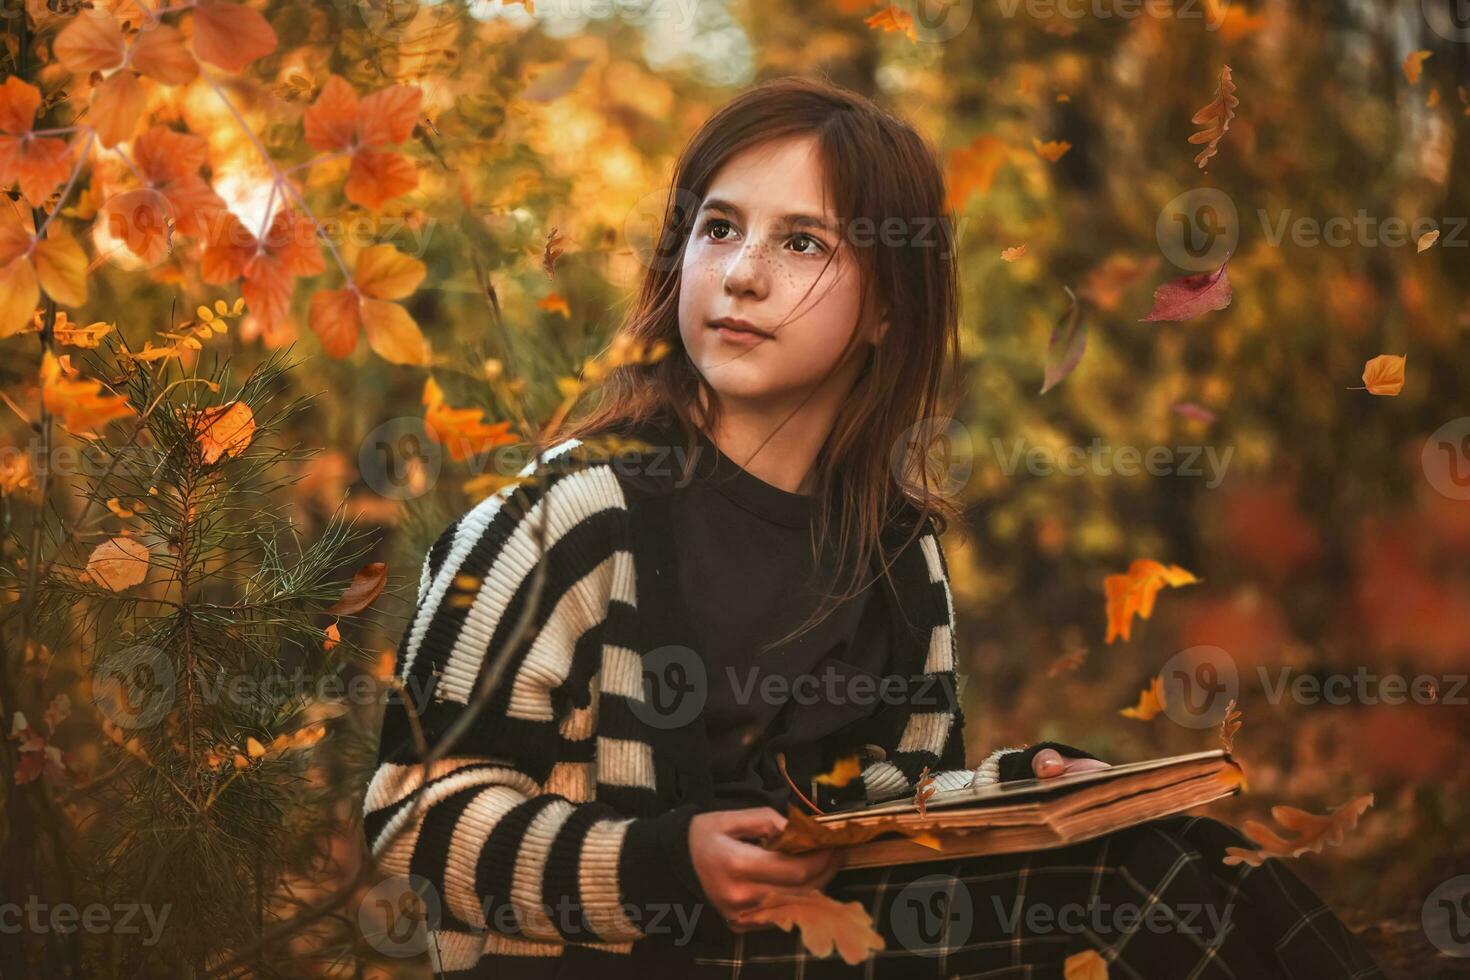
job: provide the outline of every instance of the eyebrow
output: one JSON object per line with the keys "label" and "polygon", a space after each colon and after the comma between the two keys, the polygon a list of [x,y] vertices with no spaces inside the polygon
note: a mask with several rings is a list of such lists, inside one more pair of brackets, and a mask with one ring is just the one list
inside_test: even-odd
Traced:
{"label": "eyebrow", "polygon": [[[777,219],[784,225],[790,227],[813,227],[831,234],[835,234],[833,227],[823,219],[806,214],[794,213],[788,213]],[[700,209],[701,213],[707,211],[719,211],[739,216],[743,213],[740,208],[731,202],[718,198],[711,198],[706,200]]]}

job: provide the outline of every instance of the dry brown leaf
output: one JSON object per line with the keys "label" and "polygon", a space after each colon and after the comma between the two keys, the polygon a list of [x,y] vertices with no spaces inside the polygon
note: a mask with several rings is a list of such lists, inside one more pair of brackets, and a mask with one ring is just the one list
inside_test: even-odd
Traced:
{"label": "dry brown leaf", "polygon": [[1232,698],[1228,704],[1222,723],[1220,735],[1221,745],[1225,752],[1229,753],[1233,752],[1233,739],[1241,726],[1242,713],[1237,709],[1237,701]]}
{"label": "dry brown leaf", "polygon": [[1416,245],[1416,253],[1422,253],[1434,245],[1440,239],[1440,232],[1436,229],[1431,231],[1427,232],[1418,239]]}
{"label": "dry brown leaf", "polygon": [[820,958],[830,956],[834,950],[848,965],[857,965],[885,946],[883,938],[873,927],[872,921],[862,903],[855,901],[841,903],[818,890],[802,893],[773,893],[754,909],[735,915],[732,920],[741,923],[771,923],[788,932],[794,927],[799,929],[801,941],[809,953]]}
{"label": "dry brown leaf", "polygon": [[556,262],[564,252],[563,238],[560,234],[558,228],[553,227],[549,234],[543,250],[543,268],[548,278],[554,278]]}
{"label": "dry brown leaf", "polygon": [[374,562],[361,567],[355,574],[351,583],[338,600],[323,611],[337,616],[358,614],[367,609],[377,598],[385,586],[387,575],[386,563]]}
{"label": "dry brown leaf", "polygon": [[1222,69],[1215,97],[1211,102],[1196,112],[1191,119],[1193,123],[1204,127],[1201,131],[1190,136],[1189,143],[1207,145],[1195,158],[1196,165],[1202,169],[1210,158],[1218,152],[1219,145],[1235,116],[1235,108],[1240,104],[1235,95],[1236,87],[1233,81],[1231,68],[1227,64]]}
{"label": "dry brown leaf", "polygon": [[1246,864],[1257,868],[1268,858],[1295,858],[1309,852],[1320,852],[1326,847],[1340,844],[1346,832],[1356,826],[1360,817],[1374,802],[1373,793],[1353,799],[1327,815],[1317,815],[1289,806],[1274,806],[1271,811],[1273,819],[1286,829],[1297,832],[1289,841],[1258,821],[1246,821],[1243,829],[1246,835],[1261,847],[1257,850],[1227,846],[1223,862],[1227,865]]}
{"label": "dry brown leaf", "polygon": [[114,592],[119,592],[143,581],[146,577],[150,561],[150,550],[141,542],[131,537],[113,537],[97,546],[89,556],[86,571],[93,581]]}
{"label": "dry brown leaf", "polygon": [[1088,652],[1086,647],[1063,655],[1052,662],[1047,671],[1047,678],[1054,678],[1064,673],[1070,673],[1076,671],[1085,662]]}
{"label": "dry brown leaf", "polygon": [[926,816],[927,801],[933,796],[935,791],[933,786],[934,778],[930,773],[927,765],[921,772],[915,788],[915,804],[920,817]]}

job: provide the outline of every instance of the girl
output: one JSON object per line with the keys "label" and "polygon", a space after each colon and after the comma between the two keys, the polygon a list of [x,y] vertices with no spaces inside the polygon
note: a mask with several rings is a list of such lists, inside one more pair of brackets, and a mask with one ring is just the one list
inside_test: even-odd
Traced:
{"label": "girl", "polygon": [[[782,79],[750,89],[707,120],[679,161],[657,249],[623,333],[671,353],[614,371],[596,411],[540,454],[518,483],[485,500],[446,529],[426,555],[415,612],[397,654],[401,690],[384,715],[380,759],[363,801],[366,840],[380,864],[426,898],[434,968],[446,977],[682,977],[1061,976],[1068,958],[1096,951],[1115,977],[1378,977],[1353,935],[1283,865],[1225,867],[1223,846],[1248,843],[1225,824],[1201,818],[1165,819],[1055,851],[839,872],[835,852],[787,856],[758,846],[801,796],[821,807],[909,796],[926,768],[940,789],[1104,766],[1086,753],[1054,744],[999,750],[968,768],[957,692],[953,603],[938,535],[956,515],[932,489],[922,458],[924,422],[945,416],[940,379],[958,353],[956,276],[943,179],[932,150],[910,127],[857,95],[816,80]],[[773,893],[815,890],[867,907],[887,946],[858,967],[805,955],[799,937],[742,918]],[[843,758],[857,757],[861,774],[839,787],[815,779]],[[414,747],[452,732],[453,750],[425,766]]]}

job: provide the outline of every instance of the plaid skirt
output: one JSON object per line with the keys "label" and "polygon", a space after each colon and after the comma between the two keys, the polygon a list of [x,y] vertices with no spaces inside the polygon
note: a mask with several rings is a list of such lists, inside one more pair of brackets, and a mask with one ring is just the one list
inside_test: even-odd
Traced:
{"label": "plaid skirt", "polygon": [[[1313,891],[1278,859],[1256,867],[1222,864],[1226,846],[1253,847],[1233,826],[1208,818],[1175,815],[1062,848],[1022,854],[945,859],[893,867],[846,870],[835,875],[825,892],[841,901],[859,901],[867,909],[886,946],[858,965],[848,965],[835,955],[817,959],[806,952],[797,934],[773,928],[676,945],[648,940],[635,944],[632,956],[603,954],[573,944],[560,959],[557,977],[719,980],[871,980],[1064,978],[1069,956],[1107,969],[1079,976],[1157,980],[1196,978],[1342,980],[1384,977],[1363,946]],[[483,974],[489,960],[481,960],[475,976],[515,977],[521,971],[498,957],[496,968]]]}

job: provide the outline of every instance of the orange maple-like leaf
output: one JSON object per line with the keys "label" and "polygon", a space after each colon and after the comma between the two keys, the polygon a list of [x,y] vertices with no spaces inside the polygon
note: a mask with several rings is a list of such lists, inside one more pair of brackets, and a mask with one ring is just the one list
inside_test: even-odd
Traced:
{"label": "orange maple-like leaf", "polygon": [[961,211],[971,194],[988,192],[1001,164],[1005,161],[1008,150],[1003,140],[991,135],[983,135],[978,137],[967,146],[949,151],[946,163],[949,210]]}
{"label": "orange maple-like leaf", "polygon": [[204,237],[213,222],[225,212],[225,204],[199,173],[208,156],[207,143],[199,136],[155,125],[137,137],[132,146],[133,162],[145,180],[145,186],[113,196],[102,208],[112,237],[123,240],[129,250],[151,264],[158,262],[171,250],[174,231],[195,237]]}
{"label": "orange maple-like leaf", "polygon": [[147,94],[139,78],[144,75],[161,84],[173,86],[189,83],[198,75],[198,64],[187,48],[185,37],[176,27],[157,21],[149,21],[129,39],[120,21],[106,9],[83,9],[58,35],[52,49],[58,61],[71,72],[83,75],[111,71],[93,90],[86,120],[93,128],[102,147],[110,147],[130,138],[145,113]]}
{"label": "orange maple-like leaf", "polygon": [[1268,858],[1295,858],[1309,852],[1320,852],[1326,847],[1340,844],[1346,832],[1356,826],[1360,817],[1374,802],[1373,793],[1353,799],[1327,815],[1317,815],[1289,806],[1274,806],[1271,812],[1273,819],[1283,827],[1296,833],[1294,838],[1286,839],[1260,822],[1249,820],[1244,823],[1244,834],[1260,846],[1255,850],[1227,846],[1223,864],[1232,865],[1244,863],[1257,868]]}
{"label": "orange maple-like leaf", "polygon": [[1127,573],[1107,576],[1104,580],[1108,626],[1106,642],[1110,644],[1120,636],[1125,642],[1129,640],[1132,620],[1135,614],[1145,620],[1150,619],[1157,592],[1166,585],[1174,587],[1200,582],[1192,573],[1177,565],[1166,566],[1150,559],[1136,559],[1131,564]]}
{"label": "orange maple-like leaf", "polygon": [[1365,386],[1350,387],[1349,390],[1366,390],[1371,394],[1382,396],[1396,396],[1400,394],[1405,382],[1406,355],[1383,354],[1369,360],[1365,365],[1362,377]]}
{"label": "orange maple-like leaf", "polygon": [[392,301],[410,296],[424,278],[426,269],[423,263],[388,244],[377,244],[365,248],[358,254],[352,279],[344,289],[317,291],[311,298],[308,321],[328,356],[344,359],[355,349],[359,332],[364,332],[372,349],[385,360],[400,364],[425,365],[429,363],[431,348],[406,308]]}
{"label": "orange maple-like leaf", "polygon": [[295,277],[315,275],[323,271],[324,263],[316,239],[316,228],[313,222],[299,211],[288,207],[275,213],[263,240],[259,240],[233,213],[227,212],[209,228],[210,239],[201,260],[201,278],[207,283],[226,284],[244,277],[241,293],[251,311],[260,322],[263,332],[269,332],[288,319]]}
{"label": "orange maple-like leaf", "polygon": [[913,24],[913,15],[909,12],[891,4],[866,18],[864,22],[870,29],[879,30],[886,32],[903,31],[911,41],[917,41],[917,36]]}
{"label": "orange maple-like leaf", "polygon": [[1407,55],[1402,66],[1405,77],[1411,85],[1417,85],[1421,79],[1424,63],[1432,56],[1432,52],[1425,50],[1418,50]]}
{"label": "orange maple-like leaf", "polygon": [[1049,162],[1055,163],[1070,150],[1072,145],[1068,142],[1055,140],[1043,142],[1033,137],[1033,146],[1037,154]]}
{"label": "orange maple-like leaf", "polygon": [[1202,169],[1210,158],[1218,152],[1219,145],[1235,116],[1235,109],[1240,103],[1234,94],[1236,90],[1231,69],[1227,64],[1222,69],[1215,97],[1211,102],[1196,112],[1191,119],[1192,123],[1205,127],[1201,131],[1190,136],[1188,141],[1193,144],[1206,144],[1205,148],[1194,158],[1197,166]]}
{"label": "orange maple-like leaf", "polygon": [[59,304],[75,306],[84,302],[87,294],[86,277],[87,259],[79,244],[63,229],[54,223],[48,225],[45,239],[36,238],[30,209],[8,198],[0,198],[0,339],[23,331],[32,320],[42,289]]}
{"label": "orange maple-like leaf", "polygon": [[1088,949],[1067,957],[1064,963],[1064,980],[1108,980],[1109,976],[1107,962],[1097,951]]}
{"label": "orange maple-like leaf", "polygon": [[1136,706],[1119,710],[1121,715],[1143,721],[1149,721],[1165,710],[1166,705],[1165,692],[1161,678],[1155,677],[1150,681],[1150,686],[1141,692]]}
{"label": "orange maple-like leaf", "polygon": [[431,377],[426,380],[422,398],[425,409],[425,421],[426,429],[431,438],[445,447],[453,460],[463,461],[468,457],[482,453],[501,445],[512,444],[518,440],[510,434],[511,422],[488,423],[483,420],[483,410],[479,409],[449,407],[437,382]]}
{"label": "orange maple-like leaf", "polygon": [[258,12],[242,4],[217,0],[198,0],[194,5],[193,31],[194,49],[199,59],[230,71],[239,71],[255,60],[273,52],[277,46],[277,36],[267,20]]}
{"label": "orange maple-like leaf", "polygon": [[1267,25],[1268,19],[1263,15],[1254,15],[1227,0],[1205,0],[1205,17],[1207,29],[1218,31],[1221,37],[1228,42],[1239,40],[1257,33]]}
{"label": "orange maple-like leaf", "polygon": [[549,312],[559,313],[565,318],[570,318],[570,307],[565,297],[560,294],[551,293],[537,301],[537,308]]}
{"label": "orange maple-like leaf", "polygon": [[11,75],[0,86],[0,188],[7,188],[18,183],[22,195],[34,206],[41,206],[57,186],[67,178],[71,167],[70,148],[64,140],[30,135],[42,100],[39,89]]}
{"label": "orange maple-like leaf", "polygon": [[1001,251],[1001,256],[1002,260],[1009,263],[1016,261],[1027,253],[1028,247],[1025,243],[1021,245],[1007,248]]}
{"label": "orange maple-like leaf", "polygon": [[85,435],[87,430],[99,428],[113,420],[130,416],[134,412],[125,396],[104,394],[101,381],[81,379],[78,370],[70,364],[70,355],[57,356],[48,351],[44,354],[40,374],[43,404],[47,410],[60,417],[64,426],[73,433]]}
{"label": "orange maple-like leaf", "polygon": [[196,420],[198,427],[196,438],[204,465],[210,465],[216,462],[223,456],[237,457],[247,449],[255,433],[256,426],[250,406],[242,401],[234,401],[225,405],[208,408],[200,411]]}
{"label": "orange maple-like leaf", "polygon": [[370,209],[380,208],[387,200],[413,190],[418,184],[417,172],[408,158],[397,152],[379,149],[384,145],[401,143],[409,138],[416,123],[423,93],[417,86],[388,86],[359,100],[357,93],[346,80],[334,74],[327,79],[316,101],[305,113],[305,137],[308,145],[321,152],[348,151],[352,159],[344,192],[350,201]]}
{"label": "orange maple-like leaf", "polygon": [[803,945],[809,953],[819,958],[830,956],[835,951],[849,965],[860,964],[886,945],[883,937],[874,930],[872,920],[861,902],[840,902],[817,890],[806,892],[772,892],[754,909],[737,913],[732,921],[743,923],[770,923],[788,932],[798,927]]}

